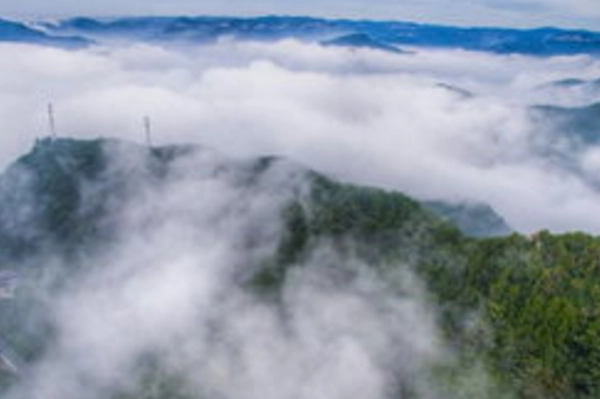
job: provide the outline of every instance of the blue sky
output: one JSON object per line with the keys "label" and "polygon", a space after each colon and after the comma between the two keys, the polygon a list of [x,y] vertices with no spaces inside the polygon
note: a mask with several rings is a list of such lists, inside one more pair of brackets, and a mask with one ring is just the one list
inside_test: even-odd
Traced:
{"label": "blue sky", "polygon": [[240,0],[97,0],[89,3],[79,0],[30,0],[22,1],[0,0],[0,15],[11,18],[26,19],[61,17],[79,15],[95,16],[102,15],[176,15],[187,14],[248,15],[285,14],[378,19],[392,19],[465,25],[495,25],[524,27],[547,26],[577,27],[600,30],[600,0],[376,0],[262,0],[258,1]]}

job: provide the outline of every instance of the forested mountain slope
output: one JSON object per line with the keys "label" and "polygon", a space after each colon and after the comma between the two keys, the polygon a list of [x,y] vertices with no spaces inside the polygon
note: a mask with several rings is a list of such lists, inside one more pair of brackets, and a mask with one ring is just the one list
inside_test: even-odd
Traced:
{"label": "forested mountain slope", "polygon": [[[421,282],[424,294],[419,300],[428,305],[448,355],[431,357],[390,348],[384,363],[389,368],[391,387],[386,397],[445,397],[594,398],[600,391],[600,239],[580,232],[557,236],[545,231],[528,237],[517,234],[494,238],[471,238],[422,204],[402,194],[341,183],[277,157],[232,160],[199,146],[171,146],[150,148],[114,140],[45,140],[7,169],[0,178],[0,261],[21,273],[25,282],[12,303],[3,303],[0,312],[0,332],[23,360],[25,367],[34,371],[72,338],[65,327],[56,323],[53,296],[71,298],[63,292],[78,292],[91,275],[92,287],[111,263],[120,263],[126,242],[136,242],[136,256],[127,255],[128,261],[145,260],[132,271],[151,267],[160,253],[180,250],[161,246],[161,241],[185,241],[189,245],[220,245],[205,228],[228,234],[214,237],[234,237],[230,248],[236,251],[234,286],[286,320],[295,311],[289,299],[300,274],[317,267],[334,290],[362,284],[361,263],[380,280],[387,299],[379,304],[401,304]],[[107,391],[103,397],[185,398],[203,397],[190,387],[185,369],[168,362],[165,348],[156,344],[138,352],[126,385]],[[27,393],[30,380],[3,376],[7,392]],[[486,374],[486,383],[472,384],[478,373]],[[397,337],[392,333],[383,342],[391,345]],[[360,288],[361,295],[380,295]],[[414,328],[405,322],[399,331]],[[156,237],[154,231],[168,232]],[[143,257],[144,251],[156,258]]]}

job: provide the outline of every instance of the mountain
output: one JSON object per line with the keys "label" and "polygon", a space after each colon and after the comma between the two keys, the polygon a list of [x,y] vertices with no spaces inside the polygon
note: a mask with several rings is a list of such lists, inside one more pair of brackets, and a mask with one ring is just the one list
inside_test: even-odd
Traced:
{"label": "mountain", "polygon": [[[117,140],[43,139],[0,175],[0,264],[10,264],[28,282],[17,294],[13,306],[5,306],[0,313],[0,333],[30,367],[50,358],[38,372],[60,366],[60,350],[74,351],[79,336],[63,336],[78,320],[67,312],[67,327],[56,325],[57,310],[49,305],[52,298],[61,298],[59,310],[71,303],[63,299],[73,292],[96,302],[71,304],[85,314],[108,307],[108,313],[92,314],[92,330],[74,329],[80,334],[92,333],[78,361],[78,373],[96,363],[84,361],[92,354],[113,353],[112,340],[127,334],[107,326],[113,336],[95,333],[104,326],[103,316],[120,323],[129,318],[120,296],[136,303],[145,290],[128,293],[142,283],[138,281],[105,297],[92,290],[103,278],[111,288],[139,273],[153,272],[164,252],[177,255],[188,245],[200,245],[207,240],[211,249],[232,238],[231,256],[240,260],[240,274],[234,274],[231,289],[218,296],[219,304],[238,291],[244,292],[242,310],[232,324],[220,324],[219,315],[228,308],[215,305],[209,325],[200,324],[190,337],[219,337],[212,347],[225,344],[221,339],[232,325],[244,335],[260,338],[272,322],[266,315],[270,309],[283,321],[286,341],[293,339],[292,329],[297,304],[291,297],[305,278],[312,289],[302,294],[301,315],[319,311],[317,286],[322,282],[337,300],[317,326],[301,326],[320,332],[344,302],[357,312],[364,296],[386,297],[378,306],[407,309],[406,299],[422,280],[428,309],[434,309],[442,340],[449,345],[447,355],[407,370],[412,359],[396,351],[398,345],[407,350],[402,335],[376,352],[394,355],[383,366],[394,377],[393,392],[420,399],[439,392],[439,397],[593,398],[600,392],[599,335],[600,238],[578,233],[555,236],[545,231],[528,237],[517,234],[491,238],[468,237],[447,221],[451,219],[479,233],[493,227],[507,233],[505,223],[485,205],[422,204],[401,193],[342,183],[280,158],[231,159],[201,146],[173,145],[150,148]],[[172,361],[183,354],[203,365],[211,358],[196,359],[192,355],[203,347],[180,343],[184,332],[175,328],[176,334],[164,340],[177,345],[162,347],[163,340],[149,332],[154,347],[145,348],[118,381],[127,381],[105,397],[196,398],[205,393],[184,390],[187,374]],[[167,268],[150,280],[152,303],[141,302],[142,310],[165,299],[163,287],[177,271],[180,259],[168,259]],[[375,332],[389,324],[408,326],[412,337],[416,314],[412,312],[407,320],[398,321],[386,312]],[[359,326],[359,335],[367,331],[364,319],[355,319],[355,313],[343,313],[344,326]],[[124,339],[136,349],[144,331],[151,330],[143,318],[133,320],[138,333],[133,341]],[[16,380],[0,375],[0,387],[27,387],[31,378]],[[249,303],[259,308],[260,323],[247,329]],[[203,303],[176,302],[179,308],[167,309],[168,314],[190,309]],[[207,375],[222,381],[224,363],[215,371],[211,362]],[[428,390],[419,392],[415,371],[426,377]],[[212,286],[193,283],[193,293],[210,291]],[[357,291],[335,291],[357,282]],[[193,262],[204,272],[206,258]],[[371,272],[354,268],[363,261]],[[173,357],[168,350],[184,350]],[[378,284],[375,275],[391,286]],[[195,321],[202,313],[190,312]],[[117,308],[110,308],[115,295]],[[440,218],[427,207],[445,216]]]}
{"label": "mountain", "polygon": [[147,17],[104,19],[78,18],[45,24],[46,29],[57,34],[83,36],[94,40],[123,39],[165,42],[179,40],[195,43],[211,42],[221,37],[232,37],[242,40],[275,40],[290,38],[314,42],[348,44],[389,49],[401,46],[452,48],[507,54],[522,54],[536,56],[546,56],[600,53],[600,33],[581,30],[566,30],[554,28],[544,28],[525,30],[502,28],[467,28],[388,21],[373,21],[300,17],[265,16],[252,18],[214,17]]}
{"label": "mountain", "polygon": [[356,48],[366,48],[385,51],[399,54],[405,52],[397,47],[379,42],[368,35],[363,33],[355,33],[322,42],[325,46],[332,46]]}
{"label": "mountain", "polygon": [[[529,107],[529,115],[534,127],[532,138],[533,148],[540,157],[553,165],[557,165],[567,173],[577,177],[596,190],[600,189],[600,180],[586,162],[586,154],[600,142],[600,103],[593,103],[588,105],[573,107],[568,107],[553,105],[541,105]],[[568,84],[580,84],[575,81]]]}
{"label": "mountain", "polygon": [[436,87],[446,90],[452,93],[461,99],[469,99],[475,97],[474,93],[461,87],[454,85],[442,82],[436,84]]}
{"label": "mountain", "polygon": [[0,42],[13,42],[46,45],[73,49],[85,47],[91,43],[90,41],[80,37],[70,36],[55,36],[47,34],[42,31],[29,27],[21,23],[10,21],[0,19]]}
{"label": "mountain", "polygon": [[439,201],[428,201],[423,203],[423,206],[435,213],[444,219],[454,224],[466,235],[474,237],[489,237],[506,236],[511,234],[512,230],[508,225],[492,208],[485,204],[477,203],[451,203]]}
{"label": "mountain", "polygon": [[541,120],[544,120],[551,125],[556,132],[562,136],[577,142],[581,145],[597,144],[600,140],[600,102],[586,106],[578,107],[540,106],[534,107],[534,111]]}
{"label": "mountain", "polygon": [[590,87],[594,89],[600,89],[600,79],[586,80],[584,79],[570,78],[556,81],[551,83],[551,85],[562,87],[579,87],[586,86]]}
{"label": "mountain", "polygon": [[[59,246],[68,252],[77,251],[86,241],[97,242],[106,240],[114,235],[112,224],[105,218],[107,211],[105,205],[122,199],[137,180],[159,184],[168,176],[173,163],[198,153],[211,151],[198,146],[171,146],[154,148],[150,151],[145,147],[115,140],[103,140],[83,141],[68,139],[43,139],[38,142],[30,153],[23,156],[0,177],[0,260],[24,256]],[[446,220],[457,223],[467,235],[486,235],[505,234],[511,231],[498,215],[489,207],[482,205],[473,206],[449,204],[439,201],[425,203],[425,207]],[[82,192],[82,181],[88,185],[106,183],[102,178],[109,166],[106,152],[127,153],[140,162],[124,174],[115,173],[107,184],[96,190],[97,199],[92,203],[87,203],[85,210],[81,210]],[[268,168],[284,161],[267,157],[240,162],[221,160],[217,163],[235,175],[238,182],[252,181]],[[302,170],[312,184],[314,193],[330,188],[329,179],[314,172]],[[396,201],[401,209],[404,201],[413,209],[420,209],[418,203],[399,194],[389,193],[390,201]],[[388,194],[380,190],[348,187],[348,191],[366,195],[381,196],[383,201]],[[336,231],[346,231],[350,226],[342,225],[338,227],[327,227]],[[324,197],[315,194],[314,203],[319,204],[324,201]],[[342,203],[335,203],[335,212],[344,212]],[[423,220],[430,218],[423,208]],[[343,215],[335,219],[341,222],[346,219]],[[12,212],[17,207],[23,208],[21,212]],[[384,223],[394,223],[390,219]]]}
{"label": "mountain", "polygon": [[115,38],[141,40],[160,41],[173,41],[182,40],[196,43],[211,42],[221,37],[230,36],[240,39],[263,40],[274,40],[292,37],[303,39],[313,39],[328,35],[345,32],[345,28],[329,21],[315,18],[303,17],[274,17],[270,16],[251,18],[217,17],[201,16],[197,17],[144,17],[109,19],[77,18],[45,24],[46,28],[53,32],[82,35],[98,40]]}

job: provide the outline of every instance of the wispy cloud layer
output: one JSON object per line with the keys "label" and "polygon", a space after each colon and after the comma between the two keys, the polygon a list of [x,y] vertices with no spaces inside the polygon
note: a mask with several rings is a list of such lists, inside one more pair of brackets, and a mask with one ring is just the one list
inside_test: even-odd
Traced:
{"label": "wispy cloud layer", "polygon": [[419,51],[413,54],[398,55],[375,51],[330,48],[290,41],[269,44],[223,40],[215,45],[174,49],[144,45],[95,49],[82,53],[30,46],[2,45],[0,63],[1,160],[4,165],[29,148],[37,136],[47,135],[46,104],[53,101],[60,135],[79,137],[114,136],[143,142],[142,116],[151,115],[155,143],[188,142],[203,143],[230,154],[251,155],[270,153],[289,157],[309,166],[351,181],[397,189],[422,198],[467,199],[488,202],[507,218],[512,227],[529,232],[539,229],[600,231],[600,220],[593,211],[600,198],[586,171],[593,170],[593,144],[584,151],[571,151],[566,133],[561,136],[531,119],[529,106],[537,104],[581,106],[598,100],[598,92],[586,87],[554,85],[550,83],[567,78],[595,79],[600,73],[598,60],[587,57],[532,58],[516,56],[498,56],[460,51]]}
{"label": "wispy cloud layer", "polygon": [[[148,152],[115,145],[107,147],[110,167],[101,178],[87,184],[91,194],[111,188],[111,173],[120,173],[130,191],[117,193],[120,202],[105,208],[107,214],[116,218],[117,241],[103,254],[86,256],[75,272],[63,263],[58,283],[63,288],[46,296],[46,315],[53,327],[52,338],[44,337],[48,350],[30,365],[6,396],[11,399],[39,398],[66,399],[92,397],[136,397],[141,386],[148,393],[161,397],[270,398],[391,398],[404,389],[426,398],[437,388],[427,382],[429,364],[444,364],[450,355],[445,349],[426,295],[407,264],[394,264],[387,273],[373,265],[341,252],[322,242],[299,265],[292,266],[277,291],[264,293],[251,279],[278,246],[281,235],[281,211],[304,180],[303,170],[284,161],[256,176],[252,185],[245,183],[231,161],[208,150],[199,150],[171,163],[168,178],[160,183],[144,176]],[[38,260],[42,274],[53,274],[46,258]],[[82,195],[81,207],[93,206],[93,195]],[[38,296],[45,285],[34,279]]]}

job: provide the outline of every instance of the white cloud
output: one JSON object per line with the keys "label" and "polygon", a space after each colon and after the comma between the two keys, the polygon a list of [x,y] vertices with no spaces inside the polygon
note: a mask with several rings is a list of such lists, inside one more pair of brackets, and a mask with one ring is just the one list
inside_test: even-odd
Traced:
{"label": "white cloud", "polygon": [[[287,156],[309,166],[351,181],[397,189],[421,197],[465,198],[489,202],[516,228],[527,232],[539,229],[600,231],[600,222],[588,206],[598,201],[598,193],[578,176],[542,157],[540,147],[547,145],[541,132],[527,117],[526,107],[530,104],[555,102],[558,97],[561,105],[580,105],[593,99],[589,93],[556,89],[542,86],[550,81],[571,77],[593,78],[598,75],[599,62],[589,57],[530,58],[519,56],[498,56],[460,51],[424,51],[402,56],[374,51],[351,51],[286,41],[273,44],[223,41],[215,45],[179,50],[142,46],[74,52],[28,46],[2,45],[0,116],[2,164],[27,151],[35,136],[46,135],[45,103],[54,101],[60,135],[79,137],[114,136],[143,142],[142,115],[152,116],[155,143],[192,142],[206,144],[227,153],[242,155],[275,154]],[[476,97],[469,98],[438,83],[471,91]]]}
{"label": "white cloud", "polygon": [[[78,272],[69,273],[61,283],[65,289],[48,298],[56,339],[46,354],[31,367],[7,397],[13,399],[21,398],[74,399],[84,397],[113,397],[116,393],[132,391],[139,385],[138,372],[156,355],[161,365],[181,378],[168,394],[173,395],[175,389],[224,398],[274,399],[287,398],[389,398],[401,384],[419,393],[427,387],[425,369],[430,363],[443,364],[447,355],[436,327],[434,313],[428,306],[426,296],[406,264],[383,276],[374,266],[341,254],[324,243],[286,276],[278,302],[251,293],[246,284],[267,254],[272,254],[278,242],[280,225],[279,212],[305,177],[294,165],[284,163],[263,173],[252,188],[240,182],[239,170],[222,168],[232,162],[210,151],[201,151],[175,162],[164,186],[143,178],[145,151],[113,147],[107,177],[126,164],[125,185],[137,187],[112,209],[108,204],[108,213],[118,215],[118,236],[110,251],[99,255],[86,257]],[[93,193],[111,188],[108,177],[86,187]]]}

